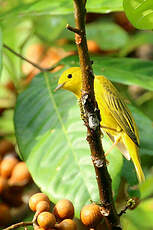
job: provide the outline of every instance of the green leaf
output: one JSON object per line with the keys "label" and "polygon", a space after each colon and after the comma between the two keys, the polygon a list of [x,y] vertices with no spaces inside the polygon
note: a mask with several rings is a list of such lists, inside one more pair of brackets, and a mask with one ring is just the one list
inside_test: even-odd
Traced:
{"label": "green leaf", "polygon": [[[40,36],[39,37],[49,41],[52,42],[59,37],[60,33],[64,30],[65,30],[65,27],[68,22],[66,17],[62,16],[39,16],[34,19],[34,26],[36,34]],[[40,29],[41,27],[41,31]],[[68,31],[67,32],[68,34]]]}
{"label": "green leaf", "polygon": [[[20,3],[15,7],[12,7],[12,9],[4,11],[4,13],[1,13],[0,19],[6,19],[6,17],[15,17],[13,16],[21,17],[29,15],[35,16],[33,15],[59,15],[72,14],[74,10],[73,3],[73,1],[65,0],[56,1],[44,0],[40,0],[38,1],[36,0],[29,3],[18,2]],[[122,4],[122,0],[114,0],[113,2],[109,0],[89,0],[91,1],[87,1],[87,11],[90,12],[108,13],[114,11],[122,11],[123,9]]]}
{"label": "green leaf", "polygon": [[129,20],[136,28],[141,29],[153,29],[153,4],[152,0],[123,0],[123,6],[126,14]]}
{"label": "green leaf", "polygon": [[[153,90],[153,66],[152,61],[146,61],[138,59],[130,58],[117,58],[103,57],[105,58],[99,57],[92,57],[93,62],[94,62],[93,66],[94,72],[97,75],[102,75],[106,76],[109,80],[116,82],[125,84],[129,85],[133,85],[134,84],[142,87],[146,89]],[[65,67],[65,69],[68,68],[75,66],[79,66],[78,56],[70,56],[66,58],[65,58],[60,61],[60,64],[63,64]]]}
{"label": "green leaf", "polygon": [[1,76],[2,66],[2,48],[3,44],[2,37],[2,32],[0,27],[0,74]]}
{"label": "green leaf", "polygon": [[144,103],[141,105],[141,109],[146,115],[152,119],[153,122],[153,114],[152,110],[153,106],[153,99],[151,100],[149,100]]}
{"label": "green leaf", "polygon": [[147,178],[145,182],[139,185],[140,190],[141,194],[141,199],[145,199],[152,196],[153,194],[152,184],[153,182],[153,176],[151,176]]}
{"label": "green leaf", "polygon": [[131,111],[134,116],[136,123],[137,124],[140,136],[140,155],[148,155],[153,156],[153,145],[152,140],[153,136],[152,127],[152,120],[147,117],[149,116],[146,115],[140,110],[134,106],[130,105],[129,106],[129,107]]}
{"label": "green leaf", "polygon": [[87,36],[88,40],[95,40],[102,50],[111,50],[118,49],[122,47],[124,47],[128,40],[128,35],[126,31],[116,24],[110,21],[110,22],[102,20],[97,22],[97,21],[93,23],[87,24],[86,31],[87,29]]}
{"label": "green leaf", "polygon": [[[150,198],[140,203],[136,209],[132,210],[127,210],[125,218],[123,215],[123,218],[127,219],[135,226],[137,230],[142,229],[143,229],[147,230],[152,229],[153,223],[152,213],[153,211],[153,198]],[[132,228],[127,228],[130,229]]]}
{"label": "green leaf", "polygon": [[87,12],[108,13],[116,11],[122,11],[123,9],[123,8],[122,4],[123,0],[112,0],[114,1],[106,0],[89,0],[91,1],[87,1]]}
{"label": "green leaf", "polygon": [[[26,41],[28,37],[31,32],[32,24],[30,20],[25,20],[16,18],[10,19],[9,17],[9,20],[6,20],[2,27],[3,35],[3,39],[5,42],[5,44],[12,48],[15,51],[21,54],[23,54],[22,46],[25,41]],[[1,78],[3,83],[4,82],[13,81],[13,82],[17,88],[18,87],[21,77],[23,77],[23,73],[21,71],[23,62],[20,58],[13,54],[5,48],[3,48],[3,69]]]}
{"label": "green leaf", "polygon": [[[140,157],[142,160],[142,167],[143,165],[143,157],[146,156],[152,156],[153,158],[153,147],[152,140],[153,136],[152,127],[152,120],[150,119],[142,112],[136,107],[130,104],[128,106],[133,115],[137,125],[139,131],[140,141],[140,149],[139,151]],[[135,169],[133,163],[128,161],[124,160],[124,163],[122,171],[123,175],[131,186],[137,184],[137,179]],[[132,189],[134,188],[129,188],[129,192],[130,196],[140,196],[140,191],[139,193],[138,188]]]}
{"label": "green leaf", "polygon": [[[62,90],[55,93],[53,91],[57,84],[57,80],[52,74],[44,76],[41,74],[34,79],[29,87],[18,97],[15,115],[15,127],[17,140],[22,157],[26,162],[33,178],[36,183],[50,198],[55,203],[62,198],[67,198],[71,200],[75,207],[77,217],[79,217],[79,212],[83,205],[90,202],[90,200],[99,201],[98,191],[94,169],[91,160],[89,147],[86,141],[86,129],[81,120],[80,119],[80,114],[79,107],[76,102],[76,98],[69,92]],[[107,159],[110,161],[108,168],[112,178],[113,184],[113,191],[116,197],[120,180],[122,166],[122,156],[118,150],[114,149]],[[105,150],[108,149],[111,143],[104,137],[103,142]],[[54,74],[56,76],[62,72]]]}
{"label": "green leaf", "polygon": [[3,136],[3,135],[5,136],[9,135],[14,134],[14,128],[13,119],[14,111],[10,109],[11,110],[5,110],[2,115],[1,117],[0,115],[0,135]]}
{"label": "green leaf", "polygon": [[125,46],[120,50],[119,55],[121,57],[127,56],[129,53],[133,51],[138,47],[145,44],[149,44],[153,45],[153,32],[151,31],[146,31],[144,32],[140,32],[132,36],[131,35],[131,39],[129,39],[126,45],[127,46]]}

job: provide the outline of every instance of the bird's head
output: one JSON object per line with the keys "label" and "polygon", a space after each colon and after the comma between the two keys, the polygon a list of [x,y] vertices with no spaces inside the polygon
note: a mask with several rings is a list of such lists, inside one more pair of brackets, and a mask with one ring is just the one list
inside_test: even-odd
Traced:
{"label": "bird's head", "polygon": [[55,91],[61,88],[68,90],[72,92],[79,98],[81,97],[81,90],[82,86],[81,75],[81,71],[80,67],[74,67],[70,68],[63,72],[59,79],[58,84],[58,85],[55,90]]}

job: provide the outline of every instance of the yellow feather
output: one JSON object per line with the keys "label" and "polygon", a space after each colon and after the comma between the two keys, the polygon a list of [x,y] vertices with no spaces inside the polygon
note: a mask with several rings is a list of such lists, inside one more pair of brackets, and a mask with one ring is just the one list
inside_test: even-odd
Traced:
{"label": "yellow feather", "polygon": [[[95,76],[94,85],[94,89],[96,100],[97,101],[101,116],[101,126],[102,128],[114,143],[119,137],[120,140],[117,146],[125,157],[129,160],[131,158],[134,164],[137,174],[139,182],[143,182],[145,178],[140,164],[139,153],[138,155],[139,137],[137,128],[133,117],[123,99],[117,90],[110,81],[103,76]],[[81,71],[79,67],[73,67],[63,72],[58,82],[58,89],[63,88],[72,92],[76,95],[77,99],[81,97],[81,90],[82,86]]]}

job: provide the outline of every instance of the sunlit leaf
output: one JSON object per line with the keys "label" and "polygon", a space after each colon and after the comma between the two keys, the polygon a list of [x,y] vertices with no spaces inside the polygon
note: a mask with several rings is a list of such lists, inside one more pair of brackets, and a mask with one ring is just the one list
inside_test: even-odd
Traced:
{"label": "sunlit leaf", "polygon": [[[73,13],[74,9],[73,5],[73,1],[65,0],[56,1],[44,0],[34,1],[34,0],[29,3],[26,3],[20,2],[14,7],[13,7],[9,10],[8,11],[6,7],[6,12],[3,13],[3,10],[0,17],[1,19],[5,19],[5,17],[15,17],[13,16],[21,17],[29,15],[35,16],[33,15],[56,15],[60,14],[60,15]],[[123,10],[122,1],[123,0],[114,0],[113,2],[109,0],[89,0],[91,1],[87,1],[87,11],[89,12],[93,12],[106,13],[114,11],[119,11]]]}
{"label": "sunlit leaf", "polygon": [[153,29],[153,4],[152,0],[123,0],[123,4],[125,12],[127,16],[130,21],[136,28],[141,29]]}

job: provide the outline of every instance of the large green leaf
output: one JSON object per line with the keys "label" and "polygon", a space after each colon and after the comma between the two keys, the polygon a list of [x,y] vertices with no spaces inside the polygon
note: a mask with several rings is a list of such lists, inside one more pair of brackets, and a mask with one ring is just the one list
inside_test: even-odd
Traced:
{"label": "large green leaf", "polygon": [[[132,84],[138,85],[146,89],[153,90],[153,65],[152,61],[144,61],[139,59],[129,58],[115,58],[103,57],[105,58],[99,57],[91,57],[94,62],[93,66],[94,72],[97,75],[103,75],[105,76],[112,81],[129,85],[134,85]],[[64,64],[65,68],[69,68],[75,66],[79,66],[79,62],[77,56],[72,56],[65,58],[59,63]]]}
{"label": "large green leaf", "polygon": [[142,202],[141,202],[137,208],[133,210],[129,210],[125,213],[127,214],[121,218],[121,223],[125,219],[129,220],[129,224],[128,226],[124,225],[126,226],[123,225],[125,230],[134,229],[129,225],[131,225],[130,222],[135,226],[135,230],[143,229],[144,230],[151,230],[153,225],[153,220],[152,216],[153,208],[153,198],[151,198],[146,200]]}
{"label": "large green leaf", "polygon": [[136,28],[141,29],[153,29],[153,1],[151,0],[123,0],[123,4],[125,12],[127,16],[130,21]]}
{"label": "large green leaf", "polygon": [[100,20],[100,21],[96,22],[98,21],[88,24],[87,24],[86,28],[87,32],[87,36],[88,40],[92,40],[96,41],[99,46],[100,46],[102,50],[111,50],[118,49],[122,47],[127,43],[128,39],[128,35],[126,31],[116,24],[110,21],[109,21]]}
{"label": "large green leaf", "polygon": [[[20,2],[14,7],[8,11],[1,14],[1,19],[6,19],[6,17],[11,17],[15,16],[20,17],[22,16],[33,15],[31,16],[43,14],[45,15],[70,14],[74,11],[73,5],[73,1],[67,0],[52,1],[48,0],[36,0],[29,3],[26,3]],[[87,11],[90,12],[94,12],[107,13],[113,11],[119,11],[123,10],[122,4],[122,0],[114,0],[113,2],[109,0],[89,0],[91,1],[87,1]],[[3,13],[2,9],[1,10]]]}
{"label": "large green leaf", "polygon": [[145,44],[149,44],[153,45],[153,32],[151,31],[147,31],[143,32],[140,32],[136,34],[131,36],[131,37],[128,41],[126,45],[127,46],[125,46],[120,50],[119,55],[120,57],[124,57],[128,55],[129,53],[133,51],[138,47]]}
{"label": "large green leaf", "polygon": [[0,27],[0,74],[1,76],[2,66],[2,48],[3,44],[2,39],[2,32]]}
{"label": "large green leaf", "polygon": [[[39,74],[32,82],[29,88],[22,93],[18,98],[15,116],[15,120],[16,134],[20,151],[23,158],[26,161],[34,180],[42,190],[48,194],[51,199],[55,202],[59,199],[65,197],[72,200],[76,208],[76,214],[79,215],[80,208],[91,199],[94,200],[98,200],[98,192],[93,167],[90,159],[89,148],[85,140],[86,133],[85,128],[80,120],[79,113],[79,109],[76,104],[76,100],[70,92],[60,91],[56,93],[52,93],[57,81],[52,75],[44,78],[42,74]],[[132,111],[139,128],[141,143],[140,154],[153,156],[152,143],[153,135],[151,126],[152,122],[141,112],[130,104],[130,110]],[[117,190],[119,185],[123,161],[121,155],[116,148],[109,154],[108,159],[110,163],[108,167],[110,173],[113,180],[113,190],[117,195]],[[134,175],[135,171],[133,167],[129,171],[130,162],[126,162],[127,168],[125,177],[129,183],[132,184],[136,182]],[[110,147],[110,142],[105,136],[103,143],[105,151]],[[61,74],[61,70],[58,74],[56,72],[56,76]]]}
{"label": "large green leaf", "polygon": [[[59,36],[64,29],[65,31],[65,27],[68,22],[67,18],[69,17],[62,16],[58,15],[59,16],[46,16],[42,15],[44,16],[35,17],[34,19],[34,23],[35,33],[40,36],[39,37],[49,41],[52,42],[59,37]],[[41,31],[40,29],[41,27]]]}
{"label": "large green leaf", "polygon": [[[98,192],[93,167],[90,158],[89,148],[85,140],[86,133],[85,128],[80,120],[79,109],[76,104],[76,100],[70,92],[60,91],[53,94],[53,90],[56,86],[57,80],[54,76],[60,76],[63,69],[57,73],[45,77],[41,74],[33,80],[29,88],[18,97],[15,115],[15,120],[16,134],[20,151],[23,158],[26,162],[35,181],[42,190],[47,193],[54,202],[61,198],[66,197],[72,200],[76,208],[76,214],[79,215],[80,208],[91,199],[98,200]],[[104,58],[94,57],[94,70],[96,74],[104,73],[106,77],[117,82],[129,84],[137,83],[145,88],[153,89],[152,72],[152,63],[148,61],[146,62],[135,59],[121,58]],[[130,105],[130,109],[133,113],[140,132],[140,138],[141,142],[140,155],[153,155],[152,144],[153,135],[152,130],[152,121],[134,106]],[[107,158],[110,162],[108,168],[113,180],[113,191],[117,194],[123,162],[122,157],[118,150],[114,149]],[[64,65],[64,69],[79,65],[77,57],[68,57],[59,62]],[[103,141],[105,151],[109,148],[110,143],[106,136]],[[134,177],[130,176],[126,173],[127,181],[132,185],[135,181]],[[135,175],[135,170],[127,168],[131,175]]]}
{"label": "large green leaf", "polygon": [[[53,75],[44,76],[40,73],[32,82],[29,88],[22,93],[18,97],[15,115],[15,121],[16,135],[21,155],[26,162],[34,180],[43,192],[47,193],[51,200],[55,202],[61,198],[68,198],[74,202],[77,217],[79,215],[79,211],[84,204],[91,202],[88,200],[99,201],[95,174],[90,157],[90,151],[86,139],[86,129],[80,119],[80,115],[79,108],[73,95],[69,92],[61,91],[54,93],[53,90],[56,86],[57,82]],[[120,177],[122,166],[122,157],[118,150],[114,149],[108,157],[110,163],[108,167],[113,181],[113,192],[116,196],[120,181]],[[108,139],[104,137],[103,142],[105,150],[109,148],[110,144]]]}

